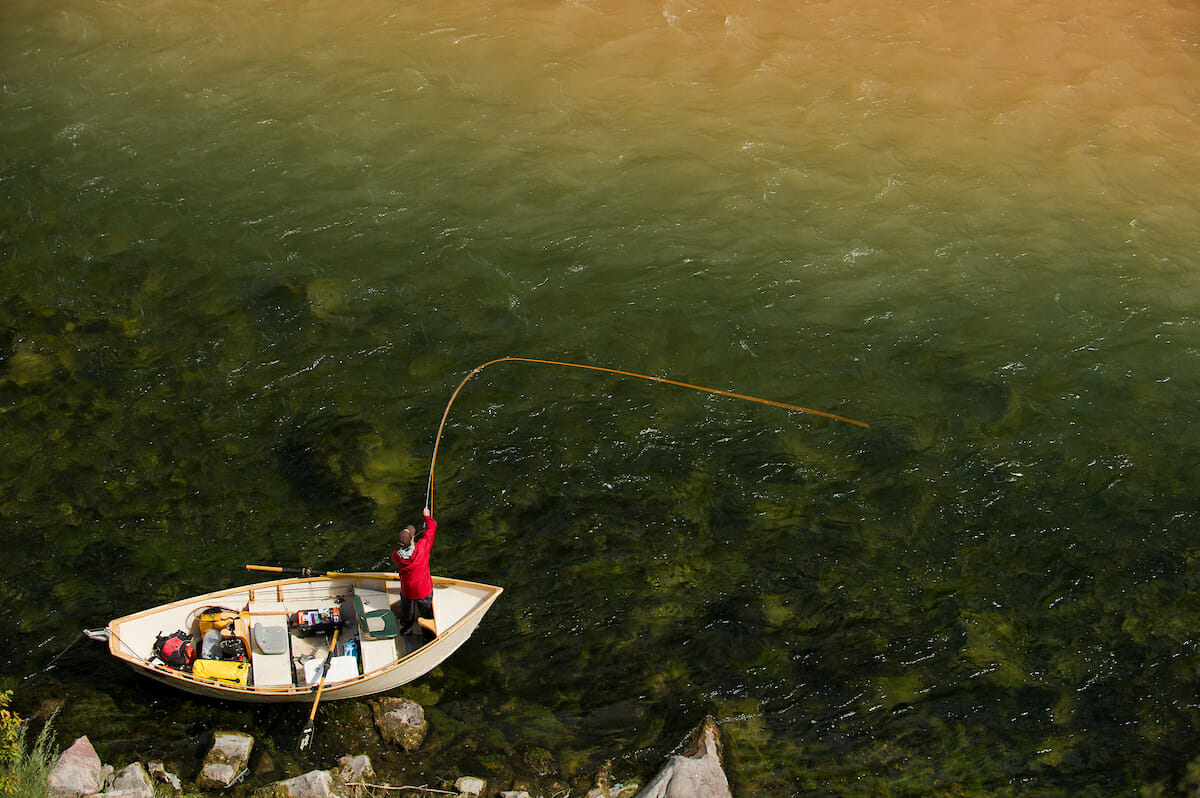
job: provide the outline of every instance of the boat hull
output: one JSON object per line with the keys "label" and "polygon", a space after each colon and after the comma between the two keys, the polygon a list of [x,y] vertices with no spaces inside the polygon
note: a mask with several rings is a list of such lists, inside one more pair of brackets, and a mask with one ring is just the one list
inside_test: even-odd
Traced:
{"label": "boat hull", "polygon": [[[320,635],[305,637],[295,631],[294,616],[298,611],[333,606],[357,594],[369,609],[387,609],[400,595],[396,574],[381,573],[313,577],[277,580],[205,594],[116,619],[108,624],[109,652],[141,674],[167,685],[203,697],[261,703],[312,702],[317,685],[320,666],[328,654],[328,639]],[[370,639],[356,628],[347,628],[340,642],[353,638],[358,649],[349,669],[337,674],[331,669],[320,697],[322,701],[363,697],[391,690],[419,678],[443,662],[467,641],[489,608],[499,596],[503,588],[478,583],[434,577],[435,637],[417,648],[413,638]],[[263,652],[251,641],[252,683],[242,685],[201,678],[158,662],[152,653],[156,637],[181,630],[199,638],[196,617],[206,607],[226,607],[240,613],[247,626],[288,623],[288,651],[284,654]]]}

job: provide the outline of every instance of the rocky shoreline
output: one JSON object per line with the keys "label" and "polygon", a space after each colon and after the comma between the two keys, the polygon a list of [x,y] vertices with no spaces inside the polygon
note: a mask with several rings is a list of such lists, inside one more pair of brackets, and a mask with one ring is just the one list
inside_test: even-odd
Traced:
{"label": "rocky shoreline", "polygon": [[[241,798],[359,798],[383,794],[398,797],[447,795],[459,798],[567,798],[573,790],[561,787],[551,794],[522,783],[492,785],[485,776],[464,775],[440,786],[379,784],[369,756],[361,753],[341,755],[334,769],[308,771],[250,789],[245,783],[256,744],[253,735],[239,731],[215,731],[198,771],[189,779],[172,772],[162,761],[134,762],[118,767],[103,763],[87,736],[80,737],[59,757],[48,778],[48,798],[161,798],[165,796],[229,795]],[[722,763],[720,733],[716,721],[708,717],[696,730],[684,753],[669,757],[656,776],[644,785],[634,779],[614,780],[610,761],[595,776],[585,793],[586,798],[732,798]],[[418,751],[429,729],[422,706],[407,698],[385,698],[372,702],[374,724],[382,739],[405,752]]]}

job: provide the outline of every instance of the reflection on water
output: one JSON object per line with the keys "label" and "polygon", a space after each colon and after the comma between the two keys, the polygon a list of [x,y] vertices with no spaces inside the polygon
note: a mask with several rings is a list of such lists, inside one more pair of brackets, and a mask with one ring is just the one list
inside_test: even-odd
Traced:
{"label": "reflection on water", "polygon": [[[16,3],[0,7],[0,280],[0,407],[7,452],[0,509],[13,553],[3,566],[4,676],[16,679],[45,664],[84,624],[239,580],[244,562],[382,567],[393,524],[420,509],[435,425],[454,385],[475,365],[507,354],[595,363],[723,388],[866,419],[871,431],[614,377],[508,364],[474,380],[456,404],[438,460],[439,572],[506,585],[506,594],[467,648],[417,688],[436,719],[423,756],[377,768],[434,780],[450,761],[515,777],[547,747],[558,760],[545,780],[579,785],[610,756],[629,772],[652,768],[706,712],[723,720],[738,794],[1113,793],[1180,783],[1195,722],[1195,552],[1197,437],[1200,13],[1187,3],[735,3],[288,3]],[[164,716],[184,711],[287,739],[293,719],[284,711],[243,716],[148,688],[83,651],[26,689],[70,694],[65,729],[120,741],[151,728],[135,745],[186,760],[188,744]]]}

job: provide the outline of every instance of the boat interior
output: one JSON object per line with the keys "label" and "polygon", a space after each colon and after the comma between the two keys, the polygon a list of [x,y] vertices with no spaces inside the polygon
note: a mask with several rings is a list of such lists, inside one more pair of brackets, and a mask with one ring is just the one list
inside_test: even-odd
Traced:
{"label": "boat interior", "polygon": [[[397,615],[400,605],[399,582],[379,579],[363,585],[357,581],[301,580],[250,587],[174,608],[168,613],[155,613],[132,622],[141,628],[114,629],[125,639],[153,640],[177,627],[190,635],[197,656],[190,673],[193,679],[266,692],[310,689],[320,683],[323,666],[328,658],[327,685],[371,675],[424,646],[437,637],[436,619],[421,618],[409,629],[400,629]],[[149,651],[139,656],[157,665]]]}
{"label": "boat interior", "polygon": [[353,591],[346,594],[323,596],[303,607],[284,596],[261,595],[262,591],[252,591],[245,611],[254,686],[258,687],[275,686],[311,686],[320,682],[321,668],[334,645],[326,682],[335,683],[386,667],[434,637],[435,630],[431,622],[402,634],[388,594]]}

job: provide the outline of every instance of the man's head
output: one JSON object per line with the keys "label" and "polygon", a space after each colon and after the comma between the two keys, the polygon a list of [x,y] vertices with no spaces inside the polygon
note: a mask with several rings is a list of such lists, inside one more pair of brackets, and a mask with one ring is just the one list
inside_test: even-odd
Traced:
{"label": "man's head", "polygon": [[398,547],[401,552],[401,555],[406,557],[411,556],[411,551],[416,531],[415,526],[409,525],[402,528],[398,534]]}

